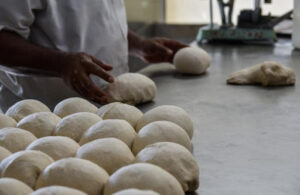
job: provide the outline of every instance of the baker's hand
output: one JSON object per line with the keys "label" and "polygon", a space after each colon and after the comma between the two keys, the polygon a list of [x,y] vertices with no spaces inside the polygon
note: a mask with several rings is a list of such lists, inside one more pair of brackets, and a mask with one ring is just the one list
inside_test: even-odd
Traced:
{"label": "baker's hand", "polygon": [[107,94],[93,83],[89,76],[91,74],[98,76],[104,80],[111,83],[115,80],[111,75],[106,72],[112,70],[112,67],[103,63],[92,56],[84,53],[73,53],[71,54],[67,54],[64,60],[63,65],[61,72],[61,76],[63,77],[64,81],[81,95],[93,101],[103,104],[107,103]]}

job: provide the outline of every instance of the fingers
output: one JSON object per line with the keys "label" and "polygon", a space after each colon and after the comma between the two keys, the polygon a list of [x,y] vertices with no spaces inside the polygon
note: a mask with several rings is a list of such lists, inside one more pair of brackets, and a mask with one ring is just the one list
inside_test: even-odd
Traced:
{"label": "fingers", "polygon": [[102,68],[107,71],[109,71],[113,69],[113,67],[109,65],[107,65],[103,63],[99,60],[96,58],[92,56],[91,57],[93,62],[98,65]]}
{"label": "fingers", "polygon": [[94,63],[90,62],[86,62],[85,64],[88,72],[86,73],[90,74],[94,74],[98,76],[104,80],[110,83],[114,82],[114,80],[113,76],[112,76],[106,72],[100,67],[98,66]]}

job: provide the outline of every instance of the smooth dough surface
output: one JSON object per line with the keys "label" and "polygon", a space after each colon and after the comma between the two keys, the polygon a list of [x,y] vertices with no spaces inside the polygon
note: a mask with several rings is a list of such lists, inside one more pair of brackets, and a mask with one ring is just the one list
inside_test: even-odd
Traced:
{"label": "smooth dough surface", "polygon": [[7,127],[16,127],[17,123],[13,118],[3,114],[0,114],[0,129]]}
{"label": "smooth dough surface", "polygon": [[1,146],[0,147],[0,164],[1,162],[1,161],[7,157],[12,154],[10,151],[5,148]]}
{"label": "smooth dough surface", "polygon": [[126,189],[128,190],[123,190],[112,194],[115,195],[159,195],[159,194],[153,191],[149,190],[145,190],[131,189]]}
{"label": "smooth dough surface", "polygon": [[179,182],[169,173],[158,166],[146,163],[137,163],[123,167],[115,172],[109,179],[105,187],[104,191],[104,195],[109,195],[115,192],[117,192],[125,189],[134,188],[142,190],[151,190],[159,193],[162,195],[184,195],[184,192]]}
{"label": "smooth dough surface", "polygon": [[137,73],[126,73],[119,76],[115,79],[114,83],[108,84],[106,91],[107,91],[109,97],[109,101],[112,102],[121,102],[129,104],[134,105],[151,101],[155,98],[157,89],[155,83],[149,78],[141,74]]}
{"label": "smooth dough surface", "polygon": [[25,117],[31,114],[38,112],[51,112],[51,111],[46,105],[41,102],[37,100],[29,99],[25,100],[23,100],[18,102],[13,105],[7,110],[6,115],[7,115],[13,118],[18,122],[19,121]]}
{"label": "smooth dough surface", "polygon": [[10,178],[0,178],[0,195],[28,195],[33,191],[29,186],[22,182],[16,179]]}
{"label": "smooth dough surface", "polygon": [[102,120],[103,119],[96,114],[88,112],[80,112],[78,113],[72,114],[65,117],[57,124],[54,134],[57,135],[62,136],[66,136],[71,138],[77,142],[79,142],[81,138],[85,131],[86,131],[93,125]]}
{"label": "smooth dough surface", "polygon": [[98,139],[81,146],[77,153],[76,157],[88,160],[95,163],[107,171],[110,175],[120,168],[124,166],[126,166],[130,164],[134,161],[135,158],[130,149],[125,143],[118,139],[114,138],[104,138],[102,139]]}
{"label": "smooth dough surface", "polygon": [[41,188],[34,192],[29,195],[87,195],[87,194],[79,190],[72,188],[61,186],[51,186],[47,187]]}
{"label": "smooth dough surface", "polygon": [[40,176],[38,180],[36,185],[36,189],[43,187],[49,186],[56,185],[64,186],[74,188],[82,191],[90,195],[98,195],[102,192],[104,185],[108,180],[109,176],[105,170],[97,165],[87,160],[76,158],[66,158],[57,161],[48,166],[43,172]]}
{"label": "smooth dough surface", "polygon": [[62,101],[56,105],[53,112],[62,118],[68,115],[73,114],[79,112],[87,112],[96,113],[97,111],[97,107],[88,101],[82,98],[76,97],[71,97],[73,98],[68,98]]}
{"label": "smooth dough surface", "polygon": [[47,136],[49,137],[44,137],[36,140],[31,143],[26,149],[27,150],[35,150],[40,151],[45,153],[51,157],[55,160],[58,160],[64,158],[73,157],[77,154],[76,153],[80,146],[75,141],[70,138],[62,136]]}
{"label": "smooth dough surface", "polygon": [[136,157],[136,162],[141,162],[154,164],[162,168],[170,173],[180,182],[182,186],[184,191],[196,191],[199,186],[199,168],[197,162],[191,152],[184,147],[178,144],[169,142],[159,142],[161,143],[156,143],[148,146],[138,153]]}

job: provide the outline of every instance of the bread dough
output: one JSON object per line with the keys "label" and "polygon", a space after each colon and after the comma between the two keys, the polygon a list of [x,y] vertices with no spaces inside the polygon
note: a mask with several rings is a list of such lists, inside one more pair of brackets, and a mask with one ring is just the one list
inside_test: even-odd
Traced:
{"label": "bread dough", "polygon": [[56,105],[53,112],[62,118],[68,115],[73,114],[79,112],[87,112],[96,113],[97,111],[97,107],[86,100],[82,98],[76,97],[71,97],[73,98],[68,98],[62,101]]}
{"label": "bread dough", "polygon": [[2,177],[11,177],[19,180],[30,186],[33,190],[37,179],[41,173],[47,166],[53,162],[53,159],[46,154],[39,151],[21,151],[11,155],[2,161],[0,165],[1,173]]}
{"label": "bread dough", "polygon": [[49,108],[44,104],[41,102],[37,100],[29,99],[25,100],[23,100],[18,102],[13,105],[7,110],[6,115],[7,115],[13,118],[18,122],[19,121],[25,117],[31,114],[38,112],[51,112]]}
{"label": "bread dough", "polygon": [[18,180],[11,178],[0,178],[0,194],[3,195],[29,195],[29,194],[34,191],[28,186],[22,182]]}
{"label": "bread dough", "polygon": [[159,195],[159,194],[153,191],[149,190],[145,190],[131,189],[126,189],[128,190],[123,190],[112,194],[115,195]]}
{"label": "bread dough", "polygon": [[141,162],[154,164],[162,168],[170,173],[180,182],[182,186],[184,191],[188,192],[196,191],[199,186],[199,168],[197,162],[192,154],[184,147],[178,144],[169,142],[159,142],[161,143],[156,143],[148,146],[138,153],[136,157],[136,162]]}
{"label": "bread dough", "polygon": [[26,149],[27,150],[35,150],[40,151],[45,153],[51,157],[55,160],[58,160],[64,158],[73,157],[77,154],[76,153],[80,146],[75,141],[70,138],[62,136],[47,136],[49,137],[44,137],[36,140],[31,143]]}
{"label": "bread dough", "polygon": [[69,187],[77,189],[82,191],[90,195],[98,195],[102,192],[104,185],[107,181],[109,177],[106,171],[97,165],[87,160],[76,158],[66,158],[57,161],[53,163],[45,169],[39,178],[36,185],[36,189],[47,186],[57,185]]}
{"label": "bread dough", "polygon": [[16,127],[17,123],[14,119],[6,115],[2,114],[0,114],[0,129],[7,127]]}
{"label": "bread dough", "polygon": [[71,138],[77,142],[79,142],[80,139],[86,130],[93,125],[102,120],[98,115],[93,113],[87,112],[81,112],[73,114],[72,114],[65,117],[57,124],[54,135],[65,136],[69,137]]}
{"label": "bread dough", "polygon": [[192,138],[194,129],[192,120],[185,110],[179,107],[171,105],[162,105],[164,106],[159,106],[145,113],[142,118],[138,121],[136,128],[137,132],[138,131],[143,127],[148,124],[154,121],[164,121],[162,120],[169,121],[175,123],[180,126],[186,131],[190,138]]}
{"label": "bread dough", "polygon": [[121,119],[125,120],[130,123],[133,128],[135,128],[138,120],[143,116],[143,114],[139,109],[135,107],[130,105],[117,102],[113,103],[111,103],[101,107],[98,111],[97,114],[104,119]]}
{"label": "bread dough", "polygon": [[6,128],[0,129],[0,146],[1,146],[7,149],[11,152],[13,153],[21,150],[25,150],[26,147],[32,142],[37,139],[33,134],[28,131],[17,128],[7,127],[9,128]]}
{"label": "bread dough", "polygon": [[198,75],[204,73],[206,70],[210,65],[211,61],[209,56],[207,52],[204,50],[198,47],[187,47],[178,51],[174,57],[174,63],[177,71],[181,73],[191,74],[195,74]]}
{"label": "bread dough", "polygon": [[260,84],[264,86],[275,86],[290,85],[294,85],[296,81],[295,74],[293,70],[287,67],[283,66],[276,62],[268,61],[266,61],[261,64],[255,65],[251,67],[243,69],[239,71],[233,73],[228,77],[227,82],[229,84],[245,85],[250,84]]}
{"label": "bread dough", "polygon": [[107,119],[109,120],[104,120],[97,123],[88,129],[82,137],[79,143],[81,145],[82,145],[88,142],[101,138],[109,138],[111,137],[119,139],[128,145],[129,148],[133,147],[132,146],[133,141],[136,135],[136,133],[132,126],[126,121],[125,120],[115,119]]}
{"label": "bread dough", "polygon": [[0,164],[1,162],[1,161],[7,157],[12,154],[10,151],[5,148],[0,146]]}
{"label": "bread dough", "polygon": [[76,157],[88,160],[95,163],[106,170],[110,175],[120,168],[127,165],[131,164],[134,160],[135,158],[130,149],[125,143],[118,139],[114,138],[105,138],[101,139],[98,139],[81,146],[77,153]]}
{"label": "bread dough", "polygon": [[157,63],[155,64],[149,65],[142,69],[137,72],[141,74],[142,74],[151,78],[161,76],[169,75],[173,75],[175,73],[175,69],[176,70],[174,65],[169,63]]}
{"label": "bread dough", "polygon": [[116,192],[126,189],[132,188],[136,188],[142,190],[152,190],[159,193],[163,195],[185,195],[180,184],[172,175],[158,166],[146,163],[137,163],[123,167],[115,172],[109,179],[108,183],[105,186],[104,195],[109,195]]}
{"label": "bread dough", "polygon": [[109,102],[121,102],[129,104],[134,105],[151,101],[155,98],[157,89],[155,83],[149,78],[143,75],[136,73],[126,73],[117,77],[113,83],[109,84],[108,85],[106,90],[108,94],[109,98]]}
{"label": "bread dough", "polygon": [[54,114],[50,112],[40,112],[32,114],[31,114],[25,117],[21,120],[18,122],[17,127],[28,131],[32,133],[38,138],[39,138],[52,135],[58,122],[62,119],[61,118]]}
{"label": "bread dough", "polygon": [[156,121],[147,125],[140,130],[134,141],[132,149],[133,153],[136,154],[147,146],[154,143],[161,142],[172,142],[177,143],[183,146],[189,150],[193,149],[192,148],[192,144],[186,132],[181,127],[174,123],[169,121]]}
{"label": "bread dough", "polygon": [[49,186],[51,187],[47,187],[41,188],[34,192],[29,195],[87,195],[87,194],[83,192],[76,189],[62,186]]}

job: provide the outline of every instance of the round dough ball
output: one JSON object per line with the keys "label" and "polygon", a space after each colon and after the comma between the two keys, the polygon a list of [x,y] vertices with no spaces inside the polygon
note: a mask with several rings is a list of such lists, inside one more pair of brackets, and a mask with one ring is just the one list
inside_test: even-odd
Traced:
{"label": "round dough ball", "polygon": [[159,142],[161,143],[156,143],[148,146],[138,153],[136,157],[136,161],[139,162],[151,163],[160,167],[172,174],[182,185],[184,191],[196,191],[199,186],[199,168],[197,162],[192,154],[184,147],[178,144],[169,142]]}
{"label": "round dough ball", "polygon": [[7,110],[6,115],[7,115],[13,118],[18,122],[19,121],[25,117],[31,114],[38,112],[51,112],[51,111],[46,105],[41,102],[37,100],[27,99],[28,100],[23,100],[18,102],[13,105]]}
{"label": "round dough ball", "polygon": [[36,183],[36,180],[44,169],[45,168],[54,161],[53,160],[53,159],[46,154],[39,151],[21,151],[11,155],[2,161],[0,165],[1,173],[2,177],[11,177],[19,180],[25,183],[33,189]]}
{"label": "round dough ball", "polygon": [[0,129],[7,127],[16,127],[17,123],[14,119],[6,115],[2,114],[0,114]]}
{"label": "round dough ball", "polygon": [[132,189],[123,190],[112,194],[115,195],[159,195],[159,194],[153,191],[149,190],[141,190],[130,188]]}
{"label": "round dough ball", "polygon": [[192,149],[192,144],[186,132],[181,127],[176,124],[172,122],[166,121],[156,121],[147,125],[140,130],[134,141],[132,149],[134,154],[136,154],[147,146],[154,143],[161,142],[172,142],[177,143],[185,147],[189,150],[191,151]]}
{"label": "round dough ball", "polygon": [[40,151],[45,153],[51,157],[55,160],[58,160],[64,158],[73,157],[77,154],[76,153],[80,146],[73,140],[67,137],[59,136],[47,136],[49,137],[44,137],[36,140],[31,143],[26,149],[27,150],[35,150]]}
{"label": "round dough ball", "polygon": [[105,187],[104,191],[104,195],[108,195],[122,190],[132,188],[136,188],[142,190],[152,190],[159,193],[163,195],[184,195],[184,192],[179,182],[169,173],[158,166],[146,163],[138,163],[123,167],[115,172],[109,179]]}
{"label": "round dough ball", "polygon": [[93,125],[102,120],[98,115],[93,113],[87,112],[80,112],[78,113],[72,114],[65,117],[57,124],[54,134],[57,135],[62,136],[66,136],[71,138],[77,142],[79,142],[82,136],[86,130],[87,130]]}
{"label": "round dough ball", "polygon": [[1,161],[7,157],[12,154],[10,151],[5,148],[0,146],[0,164],[1,162]]}
{"label": "round dough ball", "polygon": [[54,114],[50,112],[39,112],[37,113],[31,114],[25,117],[21,120],[18,122],[17,127],[31,132],[32,133],[38,138],[52,135],[58,122],[62,119],[61,118]]}
{"label": "round dough ball", "polygon": [[187,47],[178,51],[174,57],[174,63],[177,71],[181,73],[191,74],[195,74],[198,75],[204,73],[208,67],[209,67],[211,62],[210,57],[206,51],[200,48],[196,47]]}
{"label": "round dough ball", "polygon": [[11,152],[14,153],[18,151],[25,150],[26,147],[32,142],[37,139],[33,134],[28,131],[22,129],[9,127],[7,128],[0,129],[0,146],[1,146],[7,149]]}
{"label": "round dough ball", "polygon": [[87,194],[83,192],[76,189],[71,188],[62,186],[49,186],[51,187],[47,187],[41,188],[34,192],[29,195],[87,195]]}
{"label": "round dough ball", "polygon": [[69,187],[77,189],[85,192],[90,195],[98,195],[102,192],[104,185],[108,180],[109,176],[104,169],[93,163],[87,160],[75,158],[65,158],[67,159],[62,159],[55,162],[48,166],[43,172],[40,176],[37,182],[36,187],[37,189],[48,186],[57,185]]}
{"label": "round dough ball", "polygon": [[22,182],[18,180],[11,178],[1,178],[0,181],[0,194],[3,195],[29,195],[29,194],[34,191],[28,186]]}
{"label": "round dough ball", "polygon": [[73,98],[68,98],[62,101],[56,105],[53,112],[62,118],[68,115],[80,112],[87,112],[96,113],[97,111],[97,107],[86,100],[82,98],[76,97],[71,97]]}
{"label": "round dough ball", "polygon": [[131,124],[131,126],[135,128],[138,120],[143,116],[143,114],[139,109],[135,107],[130,105],[117,102],[113,103],[111,103],[103,106],[98,110],[97,114],[104,119],[121,119],[125,120]]}
{"label": "round dough ball", "polygon": [[182,127],[188,134],[190,138],[192,138],[194,129],[192,120],[185,110],[179,107],[171,105],[162,105],[164,106],[159,106],[145,113],[142,118],[138,121],[136,129],[138,131],[143,127],[148,124],[154,121],[170,121]]}
{"label": "round dough ball", "polygon": [[136,135],[136,133],[132,126],[126,121],[125,120],[115,119],[107,119],[109,120],[104,120],[97,123],[88,129],[82,137],[79,143],[81,145],[82,145],[88,142],[101,138],[109,138],[111,137],[119,139],[128,145],[129,148],[131,148],[134,139]]}
{"label": "round dough ball", "polygon": [[124,166],[126,166],[130,164],[134,161],[135,158],[130,149],[125,143],[118,139],[114,138],[104,138],[102,139],[98,139],[81,146],[77,153],[76,157],[88,160],[95,163],[106,170],[110,175],[120,168]]}

